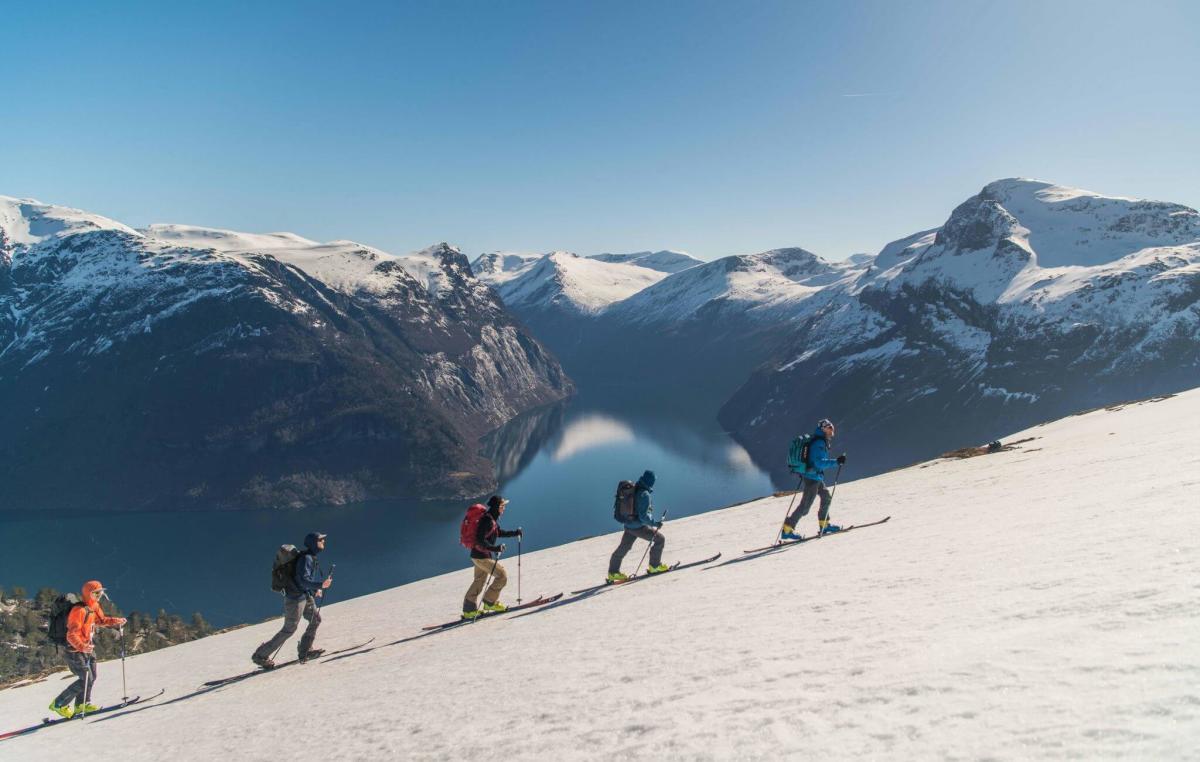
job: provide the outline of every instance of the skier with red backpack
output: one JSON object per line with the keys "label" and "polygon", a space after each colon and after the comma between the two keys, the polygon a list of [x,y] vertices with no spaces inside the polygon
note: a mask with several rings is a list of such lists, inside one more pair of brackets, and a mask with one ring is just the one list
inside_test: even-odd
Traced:
{"label": "skier with red backpack", "polygon": [[[496,538],[523,537],[523,529],[508,531],[500,529],[499,521],[509,501],[498,495],[492,495],[486,507],[480,504],[470,506],[460,526],[460,544],[469,549],[473,568],[473,580],[463,600],[462,619],[474,619],[486,613],[501,613],[507,608],[499,602],[500,593],[508,582],[505,567],[499,563],[499,556],[507,547],[503,544],[495,544]],[[477,604],[481,591],[483,595],[481,606]],[[487,581],[490,576],[493,581],[488,586]]]}
{"label": "skier with red backpack", "polygon": [[653,574],[668,571],[668,566],[661,561],[666,540],[661,532],[662,521],[653,521],[651,494],[656,479],[654,472],[647,469],[635,484],[625,481],[620,482],[614,502],[614,518],[623,524],[624,530],[620,543],[611,556],[606,581],[610,583],[627,581],[630,577],[619,571],[621,562],[632,547],[636,539],[644,539],[650,542],[650,565],[646,573]]}
{"label": "skier with red backpack", "polygon": [[66,661],[69,669],[77,678],[51,702],[49,709],[63,718],[95,712],[101,708],[91,703],[91,693],[97,677],[93,637],[97,627],[121,628],[126,624],[126,618],[106,616],[100,606],[100,598],[107,597],[105,589],[99,581],[91,580],[83,585],[82,600],[77,601],[71,596],[63,596],[64,606],[56,602],[50,619],[49,636],[53,642],[66,644]]}

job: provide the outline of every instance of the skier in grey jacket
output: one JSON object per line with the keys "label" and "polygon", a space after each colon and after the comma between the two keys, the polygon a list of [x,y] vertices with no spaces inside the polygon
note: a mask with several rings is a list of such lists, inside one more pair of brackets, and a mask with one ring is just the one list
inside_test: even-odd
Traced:
{"label": "skier in grey jacket", "polygon": [[662,522],[653,520],[653,510],[651,494],[656,478],[653,471],[646,470],[635,484],[636,516],[623,524],[625,528],[620,543],[610,558],[607,581],[616,583],[630,578],[620,571],[621,562],[632,547],[636,539],[643,539],[651,542],[650,555],[650,566],[646,571],[651,574],[668,571],[668,566],[662,563],[662,555],[666,541],[660,530]]}

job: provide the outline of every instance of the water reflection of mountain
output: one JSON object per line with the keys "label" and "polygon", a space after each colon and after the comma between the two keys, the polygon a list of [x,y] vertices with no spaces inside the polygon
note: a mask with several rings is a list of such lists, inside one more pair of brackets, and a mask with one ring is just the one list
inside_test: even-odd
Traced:
{"label": "water reflection of mountain", "polygon": [[483,454],[494,462],[498,481],[502,485],[512,480],[528,466],[539,452],[545,452],[551,462],[562,463],[595,448],[647,442],[710,471],[731,474],[747,474],[759,471],[746,451],[723,432],[715,421],[705,416],[681,415],[678,409],[665,410],[656,406],[639,405],[636,401],[593,397],[575,399],[528,412],[488,435],[483,442]]}
{"label": "water reflection of mountain", "polygon": [[481,441],[481,453],[493,462],[496,478],[499,484],[503,485],[523,470],[542,448],[545,443],[562,429],[566,410],[570,402],[564,401],[532,410],[518,416],[505,425],[485,436]]}

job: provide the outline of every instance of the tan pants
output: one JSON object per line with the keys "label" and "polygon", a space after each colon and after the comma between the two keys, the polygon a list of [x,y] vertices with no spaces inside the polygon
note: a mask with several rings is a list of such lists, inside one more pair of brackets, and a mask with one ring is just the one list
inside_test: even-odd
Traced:
{"label": "tan pants", "polygon": [[464,612],[476,610],[478,597],[483,590],[489,573],[493,575],[493,579],[483,596],[483,602],[491,604],[496,603],[507,582],[507,575],[504,566],[498,562],[491,559],[478,559],[472,558],[474,576],[473,581],[466,594],[463,604]]}

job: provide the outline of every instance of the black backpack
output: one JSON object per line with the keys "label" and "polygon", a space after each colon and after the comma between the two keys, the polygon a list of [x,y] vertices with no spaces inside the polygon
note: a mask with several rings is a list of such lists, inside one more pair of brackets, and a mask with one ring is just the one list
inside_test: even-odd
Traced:
{"label": "black backpack", "polygon": [[53,644],[64,647],[68,645],[67,636],[69,615],[76,606],[83,605],[79,597],[72,593],[59,595],[53,602],[50,607],[48,623],[48,640]]}
{"label": "black backpack", "polygon": [[295,578],[296,565],[299,558],[305,553],[291,544],[283,544],[276,552],[272,567],[271,584],[271,589],[276,592],[294,591],[296,589]]}
{"label": "black backpack", "polygon": [[637,485],[633,482],[626,480],[621,480],[618,485],[614,500],[613,516],[616,521],[623,524],[635,520],[637,515],[636,502]]}
{"label": "black backpack", "polygon": [[788,461],[788,468],[793,473],[802,474],[812,469],[811,456],[811,445],[817,438],[811,434],[803,434],[793,439],[789,448]]}

